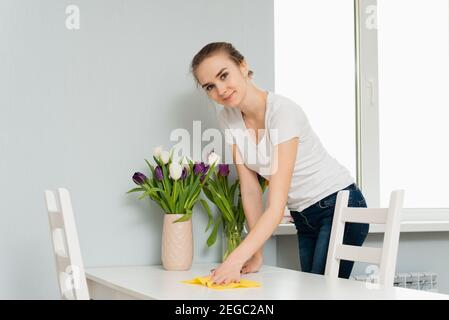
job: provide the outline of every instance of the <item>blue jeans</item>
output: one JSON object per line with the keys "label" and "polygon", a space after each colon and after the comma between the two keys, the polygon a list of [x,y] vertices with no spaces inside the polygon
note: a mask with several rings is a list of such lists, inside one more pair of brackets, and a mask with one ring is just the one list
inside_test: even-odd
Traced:
{"label": "blue jeans", "polygon": [[[331,231],[336,201],[337,191],[300,212],[296,211],[290,211],[296,227],[299,245],[299,252],[301,271],[319,274],[324,274]],[[346,223],[344,233],[343,244],[361,246],[368,235],[369,224],[351,223]],[[341,190],[350,190],[348,207],[367,207],[366,201],[361,191],[355,183]],[[340,260],[339,277],[349,279],[354,263],[353,261]]]}

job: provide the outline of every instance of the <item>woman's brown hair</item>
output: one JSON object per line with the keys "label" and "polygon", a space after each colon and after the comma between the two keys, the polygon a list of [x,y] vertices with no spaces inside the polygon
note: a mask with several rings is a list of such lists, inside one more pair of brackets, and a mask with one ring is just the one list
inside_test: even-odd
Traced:
{"label": "woman's brown hair", "polygon": [[[193,74],[197,83],[199,83],[195,72],[199,65],[207,58],[215,54],[220,53],[226,53],[233,62],[238,66],[244,61],[244,57],[231,43],[223,42],[212,42],[203,47],[193,58],[191,64],[191,71]],[[253,71],[249,70],[247,75],[251,78],[253,74]]]}

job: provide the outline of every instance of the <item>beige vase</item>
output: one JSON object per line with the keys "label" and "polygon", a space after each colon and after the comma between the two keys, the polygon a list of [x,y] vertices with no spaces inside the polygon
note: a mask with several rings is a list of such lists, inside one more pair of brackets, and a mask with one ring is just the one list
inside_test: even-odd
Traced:
{"label": "beige vase", "polygon": [[191,268],[193,257],[193,244],[192,221],[191,219],[183,222],[173,222],[185,215],[181,214],[164,214],[164,218],[162,234],[161,259],[164,269],[175,271],[188,270]]}

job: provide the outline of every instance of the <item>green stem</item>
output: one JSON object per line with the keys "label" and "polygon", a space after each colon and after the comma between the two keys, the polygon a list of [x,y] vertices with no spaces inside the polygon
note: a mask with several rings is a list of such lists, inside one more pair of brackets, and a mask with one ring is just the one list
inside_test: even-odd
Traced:
{"label": "green stem", "polygon": [[224,260],[228,257],[231,252],[236,249],[241,242],[242,241],[241,234],[241,230],[243,230],[236,225],[234,224],[232,225],[226,225],[225,224],[224,229],[226,240],[226,249],[224,254],[223,259]]}

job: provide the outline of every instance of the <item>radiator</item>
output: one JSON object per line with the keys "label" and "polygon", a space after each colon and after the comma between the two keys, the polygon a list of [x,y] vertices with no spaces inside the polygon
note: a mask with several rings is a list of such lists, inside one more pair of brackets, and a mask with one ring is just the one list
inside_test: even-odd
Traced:
{"label": "radiator", "polygon": [[[437,283],[437,274],[430,272],[410,272],[408,273],[399,273],[395,274],[394,286],[425,291],[438,292]],[[357,275],[350,277],[354,280],[367,282],[373,279],[366,275]]]}

